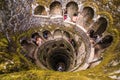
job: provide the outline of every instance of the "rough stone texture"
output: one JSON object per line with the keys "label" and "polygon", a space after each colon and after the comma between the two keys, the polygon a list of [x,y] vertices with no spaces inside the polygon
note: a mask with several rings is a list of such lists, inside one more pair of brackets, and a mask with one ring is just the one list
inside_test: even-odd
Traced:
{"label": "rough stone texture", "polygon": [[31,25],[29,23],[29,22],[31,18],[31,3],[34,1],[30,0],[0,0],[0,57],[1,55],[2,59],[0,59],[0,73],[4,73],[8,72],[6,73],[13,71],[18,71],[20,70],[20,66],[22,66],[21,64],[21,60],[22,60],[23,60],[23,64],[25,61],[22,59],[20,57],[20,55],[18,58],[17,47],[18,49],[17,40],[16,42],[17,38],[16,39],[15,35],[18,36],[17,33],[19,33],[23,30],[27,29],[27,26]]}
{"label": "rough stone texture", "polygon": [[[96,1],[96,0],[56,0],[62,3],[63,8],[65,8],[66,4],[71,1],[74,1],[77,2],[77,4],[83,3],[83,2],[93,2],[96,3],[99,6],[102,6],[98,8],[100,9],[100,11],[107,11],[107,12],[111,13],[112,16],[113,16],[113,18],[116,18],[114,19],[114,24],[118,27],[120,28],[119,26],[120,26],[120,22],[118,22],[120,18],[119,14],[120,14],[120,1],[119,0],[102,0],[100,1],[98,0]],[[46,1],[37,0],[38,2],[42,3]],[[51,2],[54,2],[55,0],[51,0]],[[50,2],[50,1],[47,1]],[[49,3],[48,4],[49,4]]]}
{"label": "rough stone texture", "polygon": [[11,33],[14,32],[18,32],[18,31],[26,29],[27,26],[29,26],[29,22],[31,15],[31,6],[32,0],[16,0],[18,1],[14,0],[2,0],[4,1],[0,2],[4,4],[0,6],[1,7],[0,14],[2,14],[1,18],[2,16],[2,23],[3,23],[2,27],[0,27],[2,31],[6,32],[10,31]]}
{"label": "rough stone texture", "polygon": [[58,24],[56,25],[62,25],[63,23],[63,18],[53,18],[52,20],[52,18],[48,16],[47,18],[45,17],[36,16],[32,16],[32,18],[30,22],[30,25],[32,26],[29,26],[29,28],[32,27],[35,27],[47,25],[51,25],[56,24],[54,25]]}
{"label": "rough stone texture", "polygon": [[[37,18],[33,18],[33,16],[31,14],[31,6],[30,6],[33,1],[31,0],[1,0],[0,3],[0,31],[5,34],[7,38],[11,40],[10,38],[12,37],[9,37],[15,33],[13,32],[18,32],[22,30],[22,31],[27,30],[31,27],[36,26],[43,24],[42,22],[44,19]],[[108,77],[110,74],[112,72],[118,69],[119,69],[120,61],[119,62],[120,50],[120,46],[116,47],[115,50],[117,51],[111,51],[110,49],[114,48],[114,46],[110,48],[105,56],[105,60],[101,65],[94,69],[88,70],[81,72],[75,73],[71,73],[67,74],[66,72],[65,76],[62,76],[63,78],[67,76],[66,75],[68,75],[66,80],[70,80],[68,79],[74,80],[72,79],[79,80],[84,80],[86,79],[81,79],[80,76],[85,76],[95,79],[99,80],[111,80]],[[88,2],[92,1],[96,3],[99,7],[99,10],[102,11],[106,11],[110,13],[113,17],[114,21],[113,26],[119,29],[120,29],[120,21],[119,23],[120,17],[120,0],[80,0],[78,1],[84,2]],[[58,73],[57,72],[57,77],[55,75],[56,74],[55,72],[51,72],[54,74],[52,74],[49,72],[44,71],[40,71],[45,75],[40,76],[42,74],[40,73],[38,76],[38,73],[36,72],[28,72],[28,74],[24,73],[22,74],[25,74],[24,77],[21,77],[23,80],[23,78],[26,79],[26,77],[32,78],[34,80],[36,79],[37,80],[36,77],[39,77],[43,79],[47,79],[48,78],[52,79],[54,77],[54,79],[58,79],[58,78],[56,78],[62,74]],[[8,79],[6,80],[15,79],[21,78],[20,77],[21,73],[17,73],[19,74],[15,76],[14,73],[11,78],[11,74],[9,79],[8,78],[9,74],[6,78],[4,78],[5,76],[3,74],[2,79],[3,80]],[[44,5],[44,4],[48,6],[49,6],[50,0],[48,2],[45,0],[39,0],[39,4],[40,3]],[[112,63],[108,65],[106,64],[109,63],[109,59],[114,56],[115,57]],[[114,73],[115,77],[116,75],[118,78],[120,73]],[[69,78],[69,76],[74,76],[78,76],[80,77],[75,77]],[[54,22],[59,23],[59,20],[55,20]],[[44,20],[48,23],[45,24],[48,24],[50,23],[46,21],[48,20]],[[62,0],[65,1],[66,1],[66,4],[68,0]],[[42,78],[44,76],[48,76],[44,78]],[[2,41],[0,38],[0,41],[1,43]],[[118,37],[118,35],[115,35],[116,38],[116,36]],[[50,77],[50,75],[53,76],[53,77]],[[35,25],[37,22],[38,24],[36,25]],[[114,41],[114,42],[115,43],[117,40]],[[113,65],[117,63],[117,65]],[[61,78],[60,77],[59,80],[61,80]],[[117,38],[115,39],[119,39],[120,38]],[[0,42],[0,46],[1,46],[1,44]],[[36,71],[36,70],[37,69],[33,70]],[[42,21],[39,23],[38,22]],[[17,62],[19,63],[18,60]],[[38,21],[39,19],[40,21]],[[2,61],[1,59],[0,61]],[[16,66],[18,66],[17,64]],[[1,38],[1,35],[0,37]],[[116,55],[113,55],[114,54]],[[114,62],[115,61],[117,62]]]}

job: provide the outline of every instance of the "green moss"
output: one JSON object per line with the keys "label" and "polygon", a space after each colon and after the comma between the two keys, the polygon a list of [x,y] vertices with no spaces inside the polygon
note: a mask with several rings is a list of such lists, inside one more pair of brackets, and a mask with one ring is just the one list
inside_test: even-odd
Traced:
{"label": "green moss", "polygon": [[49,5],[51,2],[51,0],[46,0],[48,1],[42,0],[37,0],[35,1],[41,5],[43,5],[49,7]]}
{"label": "green moss", "polygon": [[[100,80],[102,79],[97,78],[93,78],[87,77],[78,73],[79,72],[75,73],[65,72],[66,73],[62,72],[64,73],[51,71],[37,70],[31,70],[29,71],[24,72],[26,71],[24,71],[17,73],[8,74],[7,76],[5,75],[1,75],[0,78],[1,76],[1,80],[7,80],[5,79],[10,80],[18,80],[16,79],[23,80],[94,80],[92,79],[96,80],[94,79]],[[107,78],[103,80],[109,79],[110,78]]]}
{"label": "green moss", "polygon": [[102,4],[106,4],[110,1],[107,0],[101,0]]}
{"label": "green moss", "polygon": [[80,72],[73,73],[69,72],[61,72],[63,73],[59,72],[50,71],[40,70],[31,70],[29,71],[23,71],[18,73],[14,73],[6,75],[5,73],[5,75],[1,75],[0,78],[1,76],[1,80],[6,80],[4,79],[11,80],[18,80],[16,79],[23,80],[102,80],[104,77],[104,80],[112,80],[104,75],[99,74],[99,76],[96,76],[96,74],[90,73],[89,76],[81,74]]}
{"label": "green moss", "polygon": [[[110,13],[106,12],[99,12],[98,6],[95,3],[91,2],[87,2],[83,4],[85,5],[83,6],[87,6],[94,7],[98,15],[106,16],[109,22],[109,26],[107,30],[107,32],[108,32],[113,35],[114,39],[113,43],[104,53],[104,60],[97,66],[93,68],[85,70],[86,71],[72,72],[58,72],[41,70],[35,66],[29,61],[20,53],[21,47],[19,42],[20,38],[25,37],[30,37],[32,33],[37,31],[41,31],[41,29],[42,28],[37,28],[31,29],[27,31],[23,32],[19,33],[21,32],[14,33],[11,37],[13,41],[15,46],[10,46],[16,49],[15,52],[11,52],[7,53],[6,50],[9,45],[9,43],[5,37],[0,32],[0,73],[5,73],[1,75],[0,76],[0,80],[112,80],[108,77],[110,74],[110,73],[114,71],[119,69],[120,65],[116,65],[116,66],[109,67],[109,63],[113,60],[115,59],[119,59],[120,55],[120,53],[115,53],[116,47],[120,42],[119,43],[120,37],[120,31],[118,31],[115,27],[117,26],[113,26],[115,20],[112,17]],[[48,4],[52,1],[50,0],[47,2],[44,0],[37,0],[39,4],[46,5],[44,6],[49,6]],[[50,24],[49,28],[52,32],[56,27],[55,25],[51,25]],[[102,0],[103,4],[107,4],[108,2],[108,0]],[[47,26],[42,29],[42,31],[48,29],[48,27]],[[61,29],[65,30],[65,28],[63,26]],[[112,75],[116,75],[118,76],[120,74],[112,74]],[[89,0],[87,1],[91,1],[93,0]],[[71,29],[68,31],[72,31]],[[6,74],[9,73],[11,74]],[[1,5],[1,1],[0,3]],[[24,70],[26,71],[23,71]],[[20,72],[17,72],[18,71]]]}

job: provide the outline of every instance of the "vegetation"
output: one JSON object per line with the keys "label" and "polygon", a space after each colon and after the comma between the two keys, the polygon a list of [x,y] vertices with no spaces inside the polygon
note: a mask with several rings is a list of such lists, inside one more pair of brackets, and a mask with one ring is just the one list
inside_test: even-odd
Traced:
{"label": "vegetation", "polygon": [[[10,37],[12,42],[9,42],[8,38],[6,36],[2,31],[0,34],[0,75],[0,80],[113,80],[108,76],[120,76],[120,73],[114,73],[115,71],[120,70],[120,32],[118,25],[116,25],[116,24],[120,18],[120,16],[116,16],[118,15],[118,10],[115,14],[109,11],[112,10],[116,10],[118,5],[120,4],[119,0],[111,0],[114,5],[112,7],[110,4],[111,9],[105,10],[107,9],[103,7],[110,3],[107,1],[109,0],[102,0],[99,4],[97,3],[93,6],[99,5],[97,9],[99,8],[98,14],[102,14],[108,18],[110,22],[109,25],[110,26],[108,30],[114,37],[114,39],[113,43],[104,53],[104,59],[99,65],[94,68],[88,69],[84,71],[74,72],[58,72],[46,70],[42,70],[33,64],[22,55],[21,54],[21,47],[19,41],[19,40],[22,36],[26,36],[29,37],[31,33],[35,30],[38,30],[38,28],[36,28],[33,30],[32,28],[28,30],[21,33],[22,32],[16,32],[13,34],[11,33]],[[46,4],[45,0],[38,0],[39,3],[44,5],[48,6],[51,0],[49,0]],[[0,0],[0,6],[2,3],[2,7],[4,2],[1,2]],[[100,9],[99,7],[101,5],[105,5],[101,8]],[[87,1],[91,1],[93,0],[89,0]],[[1,5],[0,8],[1,9],[2,9]],[[86,5],[88,5],[87,2]],[[108,12],[105,12],[106,11]]]}

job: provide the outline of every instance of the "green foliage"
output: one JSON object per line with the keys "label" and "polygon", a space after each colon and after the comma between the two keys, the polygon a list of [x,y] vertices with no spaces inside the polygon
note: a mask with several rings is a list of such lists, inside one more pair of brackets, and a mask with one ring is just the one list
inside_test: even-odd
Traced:
{"label": "green foliage", "polygon": [[[20,38],[25,37],[30,37],[32,33],[39,30],[39,28],[30,29],[30,30],[23,32],[17,32],[11,35],[12,43],[13,44],[9,45],[10,44],[6,38],[7,37],[3,36],[0,32],[0,74],[3,74],[1,75],[0,76],[0,80],[112,80],[107,76],[114,75],[120,75],[120,74],[115,73],[113,74],[109,74],[112,73],[112,72],[117,70],[120,68],[120,64],[113,66],[111,64],[112,61],[119,61],[120,53],[120,52],[116,53],[116,48],[119,43],[120,37],[120,31],[114,28],[117,26],[113,26],[114,19],[112,17],[110,13],[106,12],[99,12],[98,10],[98,6],[92,2],[86,2],[88,3],[83,4],[87,6],[91,5],[95,7],[96,9],[97,14],[106,16],[109,20],[109,27],[107,31],[113,35],[114,39],[113,43],[104,53],[104,60],[99,65],[94,68],[85,70],[86,71],[72,72],[57,72],[46,70],[48,71],[42,70],[41,70],[35,66],[23,56],[20,52],[21,48],[20,43]],[[48,0],[47,2],[44,0],[37,0],[39,4],[46,5],[47,7],[51,0]],[[108,0],[102,0],[103,4],[107,4],[108,2]],[[119,0],[115,0],[115,4],[119,5]],[[0,1],[0,10],[1,8],[1,4],[3,4],[4,3]],[[9,52],[8,47],[11,47],[12,50],[10,51]],[[11,74],[6,74],[9,73]],[[118,49],[120,49],[119,47]],[[53,29],[53,26],[52,27]],[[29,70],[30,69],[32,70]]]}

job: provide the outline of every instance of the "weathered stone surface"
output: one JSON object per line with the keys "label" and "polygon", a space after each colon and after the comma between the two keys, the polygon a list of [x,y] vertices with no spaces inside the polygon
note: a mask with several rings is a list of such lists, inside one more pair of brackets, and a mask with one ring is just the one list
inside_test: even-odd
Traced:
{"label": "weathered stone surface", "polygon": [[[43,17],[39,18],[32,15],[32,11],[31,5],[33,2],[33,0],[3,0],[1,1],[0,2],[0,59],[0,73],[6,73],[11,72],[9,71],[15,69],[20,69],[22,67],[27,64],[22,64],[22,66],[21,65],[25,60],[21,59],[21,56],[16,55],[11,57],[9,54],[15,52],[14,54],[17,54],[20,48],[19,47],[18,35],[17,33],[21,34],[26,32],[30,33],[29,32],[28,30],[33,28],[34,27],[35,27],[52,24],[58,25],[57,24],[61,25],[62,21],[63,22],[61,18],[52,19],[51,20],[49,16],[48,19]],[[8,79],[8,80],[13,79],[17,79],[21,77],[21,79],[26,79],[26,77],[34,79],[34,80],[45,79],[56,79],[60,80],[62,79],[57,76],[66,77],[67,74],[67,78],[65,78],[65,80],[72,79],[78,80],[80,79],[84,80],[87,79],[94,79],[101,80],[105,79],[106,80],[111,79],[107,77],[110,76],[113,71],[117,71],[119,68],[120,63],[119,59],[120,55],[119,56],[120,50],[120,45],[119,47],[120,41],[118,40],[120,40],[119,36],[120,24],[119,19],[120,21],[120,1],[118,0],[102,0],[98,1],[94,0],[74,0],[79,3],[89,2],[96,3],[98,7],[100,12],[107,12],[111,14],[113,18],[113,24],[111,25],[113,29],[112,28],[113,32],[112,33],[115,39],[114,38],[113,46],[110,47],[104,56],[105,59],[99,66],[89,70],[83,71],[78,72],[74,74],[75,73],[67,73],[63,74],[59,73],[46,71],[36,71],[36,69],[33,71],[23,72],[23,74],[20,73],[7,75],[8,76],[0,76],[2,79],[0,80]],[[48,5],[51,1],[52,0],[45,1],[47,0],[38,0],[40,4],[46,5],[48,7],[50,6]],[[62,4],[64,8],[67,3],[68,2],[72,0],[61,0],[59,1],[64,4]],[[120,73],[113,73],[112,76],[116,76],[116,79],[119,79],[119,75]],[[8,70],[7,72],[6,66],[8,66]],[[14,64],[13,65],[13,60],[16,63]],[[81,78],[81,75],[86,77],[83,77]],[[11,49],[8,53],[9,48]],[[2,68],[1,70],[1,66],[2,64]],[[117,27],[118,30],[116,30]],[[40,73],[38,74],[37,72],[38,72]],[[39,75],[43,74],[42,75],[42,76]],[[7,54],[9,55],[4,55]]]}

